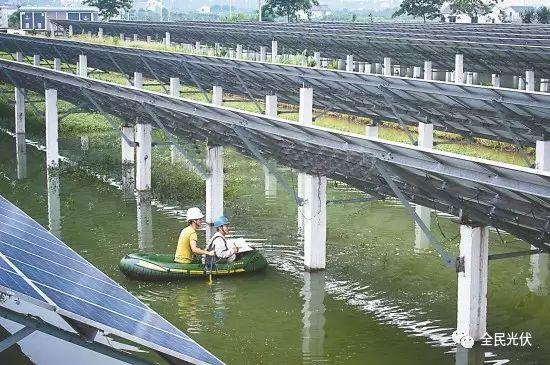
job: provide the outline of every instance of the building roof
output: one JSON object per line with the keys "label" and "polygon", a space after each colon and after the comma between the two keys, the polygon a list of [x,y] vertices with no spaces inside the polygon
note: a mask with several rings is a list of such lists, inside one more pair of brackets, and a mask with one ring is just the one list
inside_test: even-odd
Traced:
{"label": "building roof", "polygon": [[312,5],[311,11],[328,11],[330,10],[328,6],[329,5],[314,5],[313,7]]}
{"label": "building roof", "polygon": [[51,12],[55,11],[60,12],[99,12],[99,9],[96,7],[89,7],[85,6],[73,7],[51,6],[21,6],[20,9],[21,13],[26,11],[29,12],[35,11],[33,12]]}
{"label": "building roof", "polygon": [[510,6],[505,9],[511,9],[519,13],[529,10],[533,10],[536,8],[532,6]]}

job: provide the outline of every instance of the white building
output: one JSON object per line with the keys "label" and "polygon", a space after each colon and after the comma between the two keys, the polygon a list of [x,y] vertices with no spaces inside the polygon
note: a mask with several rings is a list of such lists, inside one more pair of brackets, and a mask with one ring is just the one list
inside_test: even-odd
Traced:
{"label": "white building", "polygon": [[0,5],[0,29],[3,29],[8,28],[8,20],[10,16],[11,15],[17,11],[17,7],[13,6],[6,5],[2,5],[1,7]]}
{"label": "white building", "polygon": [[532,10],[536,10],[536,8],[532,6],[509,6],[502,9],[502,10],[505,15],[505,22],[516,23],[521,23],[522,21],[521,14],[531,9]]}
{"label": "white building", "polygon": [[329,9],[328,5],[313,5],[311,9],[311,19],[315,19],[322,18],[331,14],[333,12]]}
{"label": "white building", "polygon": [[22,6],[20,9],[20,29],[26,31],[30,30],[41,31],[51,31],[55,26],[49,21],[55,19],[85,21],[98,21],[98,8],[94,7],[87,7],[83,6],[79,7],[58,7],[36,6]]}

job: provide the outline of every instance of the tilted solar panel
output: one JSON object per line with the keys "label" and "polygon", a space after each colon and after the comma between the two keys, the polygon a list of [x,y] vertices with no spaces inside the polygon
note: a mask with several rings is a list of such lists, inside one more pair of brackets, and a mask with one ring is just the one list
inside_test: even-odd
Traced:
{"label": "tilted solar panel", "polygon": [[203,348],[100,271],[85,260],[19,209],[0,195],[0,286],[26,299],[30,297],[46,307],[53,307],[58,314],[67,318],[130,340],[178,359],[198,364],[221,364],[222,362]]}

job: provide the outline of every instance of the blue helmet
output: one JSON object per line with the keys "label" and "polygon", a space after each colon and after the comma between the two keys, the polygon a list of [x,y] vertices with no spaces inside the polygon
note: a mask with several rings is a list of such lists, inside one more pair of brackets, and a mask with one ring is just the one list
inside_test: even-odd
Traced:
{"label": "blue helmet", "polygon": [[219,216],[221,217],[216,218],[213,223],[215,228],[218,228],[224,225],[228,225],[230,223],[227,217],[223,216]]}

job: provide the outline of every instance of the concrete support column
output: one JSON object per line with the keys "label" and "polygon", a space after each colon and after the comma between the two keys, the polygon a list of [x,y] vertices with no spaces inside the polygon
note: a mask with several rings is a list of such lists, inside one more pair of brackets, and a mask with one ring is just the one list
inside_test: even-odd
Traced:
{"label": "concrete support column", "polygon": [[41,64],[41,60],[40,55],[36,54],[33,57],[33,65],[36,66],[40,66]]}
{"label": "concrete support column", "polygon": [[98,38],[102,39],[104,35],[104,31],[102,27],[99,27],[98,30]]}
{"label": "concrete support column", "polygon": [[466,84],[471,85],[473,84],[473,73],[471,72],[467,72],[466,75]]}
{"label": "concrete support column", "polygon": [[371,74],[372,72],[372,64],[367,62],[366,64],[365,62],[365,74]]}
{"label": "concrete support column", "polygon": [[151,196],[150,192],[138,192],[136,198],[137,218],[137,222],[138,244],[140,251],[149,251],[153,248],[152,211],[152,207]]}
{"label": "concrete support column", "polygon": [[478,226],[460,225],[460,232],[461,237],[460,244],[460,257],[464,262],[464,272],[458,273],[457,319],[457,333],[463,335],[457,337],[469,336],[475,341],[479,341],[484,335],[486,331],[487,301],[488,257],[488,241],[489,231],[487,226]]}
{"label": "concrete support column", "polygon": [[530,91],[535,91],[535,78],[534,71],[532,70],[527,70],[526,73],[525,82],[526,80],[526,86],[525,90]]}
{"label": "concrete support column", "polygon": [[413,78],[421,78],[421,67],[415,66],[413,69]]}
{"label": "concrete support column", "polygon": [[477,85],[479,84],[479,76],[478,72],[472,72],[472,84]]}
{"label": "concrete support column", "polygon": [[384,57],[384,59],[383,74],[386,76],[391,76],[392,74],[391,58],[389,57]]}
{"label": "concrete support column", "polygon": [[146,35],[146,41],[147,43],[151,43],[152,41],[152,36],[148,35],[147,37]]}
{"label": "concrete support column", "polygon": [[518,77],[518,89],[521,90],[525,90],[526,84],[526,82],[524,78],[522,77]]}
{"label": "concrete support column", "polygon": [[500,87],[501,80],[500,75],[501,74],[492,74],[492,83],[493,87]]}
{"label": "concrete support column", "polygon": [[540,141],[536,141],[536,168],[540,170],[546,171],[550,171],[550,140],[542,140]]}
{"label": "concrete support column", "polygon": [[150,190],[151,186],[151,168],[152,146],[152,139],[151,134],[152,128],[151,124],[140,124],[136,124],[136,190],[141,191]]}
{"label": "concrete support column", "polygon": [[353,72],[355,68],[354,67],[354,59],[353,55],[347,55],[346,60],[346,71],[348,71]]}
{"label": "concrete support column", "polygon": [[433,80],[433,70],[432,61],[424,61],[424,80]]}
{"label": "concrete support column", "polygon": [[361,73],[365,73],[365,63],[363,62],[359,62],[358,65],[358,72]]}
{"label": "concrete support column", "polygon": [[266,102],[265,115],[273,117],[277,117],[278,112],[277,108],[278,98],[277,100],[277,95],[266,95]]}
{"label": "concrete support column", "polygon": [[18,51],[15,56],[17,62],[23,62],[24,60],[24,58],[23,53]]}
{"label": "concrete support column", "polygon": [[142,73],[138,72],[134,72],[133,85],[134,87],[138,88],[142,88],[143,86],[143,78]]}
{"label": "concrete support column", "polygon": [[[133,164],[135,160],[134,151],[134,146],[129,144],[125,138],[121,136],[121,144],[122,164],[126,165],[127,164]],[[128,140],[133,142],[135,134],[133,126],[122,126],[122,133]]]}
{"label": "concrete support column", "polygon": [[341,59],[338,59],[338,70],[345,70],[346,68],[346,64],[345,60]]}
{"label": "concrete support column", "polygon": [[238,59],[242,59],[243,55],[243,46],[240,44],[238,44],[236,48],[236,58]]}
{"label": "concrete support column", "polygon": [[273,40],[272,43],[272,49],[271,53],[272,57],[272,62],[277,62],[278,60],[278,42],[275,40]]}
{"label": "concrete support column", "polygon": [[119,35],[120,41],[124,41],[125,40],[125,36],[124,33],[120,33]]}
{"label": "concrete support column", "polygon": [[[266,197],[273,197],[277,195],[277,181],[274,175],[270,173],[267,167],[263,166],[264,178],[264,191]],[[266,95],[266,102],[265,115],[272,117],[277,117],[278,110],[277,109],[278,106],[277,95]]]}
{"label": "concrete support column", "polygon": [[549,88],[549,79],[540,78],[540,91],[543,92],[548,92]]}
{"label": "concrete support column", "polygon": [[267,58],[267,48],[265,46],[261,46],[260,49],[260,62],[266,62]]}
{"label": "concrete support column", "polygon": [[[418,147],[433,149],[433,124],[429,123],[419,123],[418,128]],[[421,252],[427,249],[430,245],[430,241],[428,237],[416,222],[415,225],[415,252]],[[416,205],[415,209],[417,214],[427,227],[430,228],[431,224],[431,209],[427,207]]]}
{"label": "concrete support column", "polygon": [[171,77],[170,80],[170,95],[174,97],[179,97],[180,95],[181,86],[180,83],[180,79],[176,77]]}
{"label": "concrete support column", "polygon": [[[300,89],[299,119],[299,123],[307,125],[311,125],[313,122],[313,89],[304,87]],[[306,174],[302,173],[298,173],[298,196],[304,199],[305,189],[305,180]],[[298,206],[298,227],[301,233],[303,232],[304,224],[304,206]]]}
{"label": "concrete support column", "polygon": [[57,96],[57,89],[45,89],[45,101],[46,133],[46,155],[47,167],[57,167],[59,164],[58,141],[58,119]]}
{"label": "concrete support column", "polygon": [[317,51],[315,52],[314,53],[314,57],[315,67],[320,68],[322,66],[321,63],[321,53]]}
{"label": "concrete support column", "polygon": [[54,70],[59,71],[61,71],[61,59],[59,58],[54,58]]}
{"label": "concrete support column", "polygon": [[455,57],[455,72],[454,70],[455,82],[457,84],[464,84],[464,74],[463,55],[461,54],[456,54]]}
{"label": "concrete support column", "polygon": [[222,106],[223,102],[223,90],[221,86],[214,86],[213,89],[212,100],[212,104],[218,106]]}
{"label": "concrete support column", "polygon": [[304,267],[308,271],[320,270],[326,268],[326,187],[327,179],[323,176],[311,175],[305,174],[303,183],[304,189],[303,219],[304,245]]}
{"label": "concrete support column", "polygon": [[133,41],[136,42],[138,41],[138,35],[137,34],[133,34]]}
{"label": "concrete support column", "polygon": [[72,37],[73,35],[73,26],[71,25],[69,25],[68,34],[69,37]]}
{"label": "concrete support column", "polygon": [[24,89],[15,86],[15,130],[16,134],[25,134],[25,98]]}
{"label": "concrete support column", "polygon": [[446,73],[445,71],[445,81],[448,82],[453,82],[453,72],[451,72],[447,71]]}
{"label": "concrete support column", "polygon": [[171,46],[171,36],[170,32],[166,32],[165,35],[165,44],[167,47]]}
{"label": "concrete support column", "polygon": [[88,76],[87,67],[87,56],[82,54],[78,56],[80,57],[79,58],[78,65],[79,63],[78,75],[82,77],[86,77]]}
{"label": "concrete support column", "polygon": [[195,44],[195,50],[196,52],[200,52],[201,48],[201,43],[200,41],[196,41]]}
{"label": "concrete support column", "polygon": [[25,133],[16,133],[16,151],[17,173],[17,179],[20,180],[27,178],[27,157],[26,148]]}

